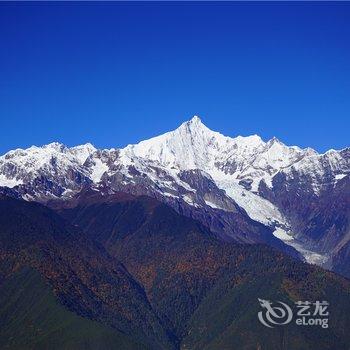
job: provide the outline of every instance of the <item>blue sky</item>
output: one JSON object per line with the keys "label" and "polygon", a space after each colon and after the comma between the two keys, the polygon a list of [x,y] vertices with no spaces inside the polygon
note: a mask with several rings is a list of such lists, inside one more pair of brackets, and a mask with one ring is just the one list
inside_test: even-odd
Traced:
{"label": "blue sky", "polygon": [[211,2],[97,3],[1,3],[0,8],[0,116],[1,133],[0,154],[14,148],[59,141],[71,146],[89,141],[99,147],[117,147],[142,140],[175,128],[196,113],[207,126],[229,136],[258,134],[265,139],[275,136],[286,143],[312,147],[320,151],[349,146],[350,112],[350,2],[278,2],[266,3]]}

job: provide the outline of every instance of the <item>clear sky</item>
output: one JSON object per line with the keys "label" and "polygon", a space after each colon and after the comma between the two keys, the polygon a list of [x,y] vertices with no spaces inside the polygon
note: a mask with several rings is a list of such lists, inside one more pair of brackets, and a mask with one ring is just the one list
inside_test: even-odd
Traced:
{"label": "clear sky", "polygon": [[350,2],[285,2],[259,3],[217,2],[91,3],[8,3],[0,2],[0,154],[14,148],[60,141],[70,146],[90,142],[99,147],[118,147],[145,139],[175,128],[196,113],[208,127],[229,136],[259,134],[264,140],[275,136],[290,145],[309,146],[321,151],[331,148],[339,149],[350,145]]}

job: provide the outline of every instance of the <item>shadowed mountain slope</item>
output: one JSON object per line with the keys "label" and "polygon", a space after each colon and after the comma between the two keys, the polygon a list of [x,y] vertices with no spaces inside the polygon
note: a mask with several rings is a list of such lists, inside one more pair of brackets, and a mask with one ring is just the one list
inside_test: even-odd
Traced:
{"label": "shadowed mountain slope", "polygon": [[87,349],[92,350],[117,349],[133,350],[146,348],[134,342],[131,338],[116,330],[97,322],[81,317],[65,308],[58,302],[49,285],[38,272],[29,268],[23,268],[4,281],[0,286],[0,349],[53,350],[70,350]]}
{"label": "shadowed mountain slope", "polygon": [[[55,297],[65,308],[82,317],[103,323],[132,337],[131,343],[142,343],[153,349],[174,348],[172,336],[152,309],[143,288],[134,279],[120,262],[110,257],[103,247],[87,237],[79,229],[75,228],[51,210],[41,205],[5,197],[0,197],[0,281],[2,288],[12,278],[24,268],[35,270],[48,282]],[[16,288],[21,288],[20,276]],[[33,346],[29,337],[27,347]],[[21,309],[18,314],[25,313],[25,309]],[[8,303],[5,297],[2,303]],[[60,321],[56,320],[60,328]],[[28,287],[31,293],[32,287]]]}
{"label": "shadowed mountain slope", "polygon": [[[102,196],[96,192],[62,205],[59,213],[103,244],[110,254],[120,260],[144,288],[152,307],[180,341],[180,349],[319,349],[347,349],[350,339],[347,330],[350,325],[350,286],[349,281],[321,268],[303,263],[263,245],[243,245],[225,242],[218,239],[200,223],[180,215],[167,206],[150,198],[119,194]],[[300,300],[314,301],[326,300],[331,304],[330,328],[302,327],[292,323],[283,327],[268,329],[259,323],[257,316],[259,309],[258,298],[283,301],[291,305]]]}

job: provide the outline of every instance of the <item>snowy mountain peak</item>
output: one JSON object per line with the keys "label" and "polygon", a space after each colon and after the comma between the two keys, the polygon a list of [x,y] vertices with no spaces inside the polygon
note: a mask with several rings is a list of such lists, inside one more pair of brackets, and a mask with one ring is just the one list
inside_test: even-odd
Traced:
{"label": "snowy mountain peak", "polygon": [[95,151],[96,149],[96,147],[92,144],[89,142],[78,146],[72,147],[75,148],[83,148],[88,150]]}
{"label": "snowy mountain peak", "polygon": [[47,144],[41,147],[45,149],[52,149],[59,152],[63,152],[63,151],[68,148],[63,144],[58,142],[54,142]]}
{"label": "snowy mountain peak", "polygon": [[284,145],[279,139],[274,136],[266,143],[273,145],[271,144],[280,144]]}
{"label": "snowy mountain peak", "polygon": [[186,123],[197,124],[202,123],[201,118],[199,116],[195,115]]}
{"label": "snowy mountain peak", "polygon": [[196,115],[195,114],[192,118],[184,122],[180,125],[180,127],[183,126],[192,127],[190,128],[202,127],[202,126],[206,127],[203,123],[200,117]]}
{"label": "snowy mountain peak", "polygon": [[80,165],[81,164],[82,165],[90,155],[94,153],[94,152],[98,150],[90,143],[85,143],[87,144],[77,146],[70,148],[70,153],[72,153],[77,159]]}
{"label": "snowy mountain peak", "polygon": [[121,150],[122,154],[126,155],[129,159],[137,157],[157,162],[166,167],[173,167],[181,170],[194,169],[198,169],[205,170],[208,163],[212,163],[217,153],[226,149],[228,143],[231,139],[224,136],[217,132],[211,130],[204,125],[198,116],[194,116],[192,119],[183,123],[176,129],[159,136],[143,141],[135,145],[128,145],[125,149]]}
{"label": "snowy mountain peak", "polygon": [[208,133],[212,132],[202,121],[199,117],[195,115],[189,120],[182,123],[175,131],[178,130],[185,130],[189,132],[189,133],[198,134],[200,131]]}

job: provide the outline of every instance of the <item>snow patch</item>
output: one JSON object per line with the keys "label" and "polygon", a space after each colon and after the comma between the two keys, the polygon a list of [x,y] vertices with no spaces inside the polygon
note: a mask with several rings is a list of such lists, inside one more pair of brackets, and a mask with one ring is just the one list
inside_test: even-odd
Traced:
{"label": "snow patch", "polygon": [[338,174],[336,175],[335,176],[335,180],[339,181],[340,180],[347,176],[347,174]]}
{"label": "snow patch", "polygon": [[109,170],[108,166],[102,162],[99,158],[95,158],[94,161],[95,164],[92,169],[91,176],[91,180],[95,183],[99,182],[100,181],[103,174]]}
{"label": "snow patch", "polygon": [[252,219],[262,223],[268,226],[275,226],[276,222],[283,226],[289,226],[287,222],[276,206],[267,200],[251,192],[244,189],[239,185],[229,181],[218,181],[217,184],[219,188],[225,190],[226,194],[234,200],[239,206],[243,208]]}
{"label": "snow patch", "polygon": [[196,207],[198,207],[198,206],[189,195],[186,194],[182,196],[182,198],[186,203]]}
{"label": "snow patch", "polygon": [[276,228],[272,235],[281,240],[286,244],[292,247],[298,251],[305,259],[306,263],[322,266],[326,264],[329,260],[329,256],[325,254],[322,254],[306,248],[304,244],[300,241],[295,238],[284,230],[280,228]]}
{"label": "snow patch", "polygon": [[23,184],[23,182],[22,180],[18,180],[14,178],[10,179],[5,176],[4,174],[0,174],[0,186],[12,188],[18,185]]}
{"label": "snow patch", "polygon": [[211,207],[211,208],[223,210],[226,210],[216,204],[208,200],[204,200],[206,204],[207,205]]}
{"label": "snow patch", "polygon": [[290,241],[294,239],[291,235],[290,235],[284,230],[280,228],[276,228],[274,232],[273,233],[274,236],[279,239],[283,241]]}

